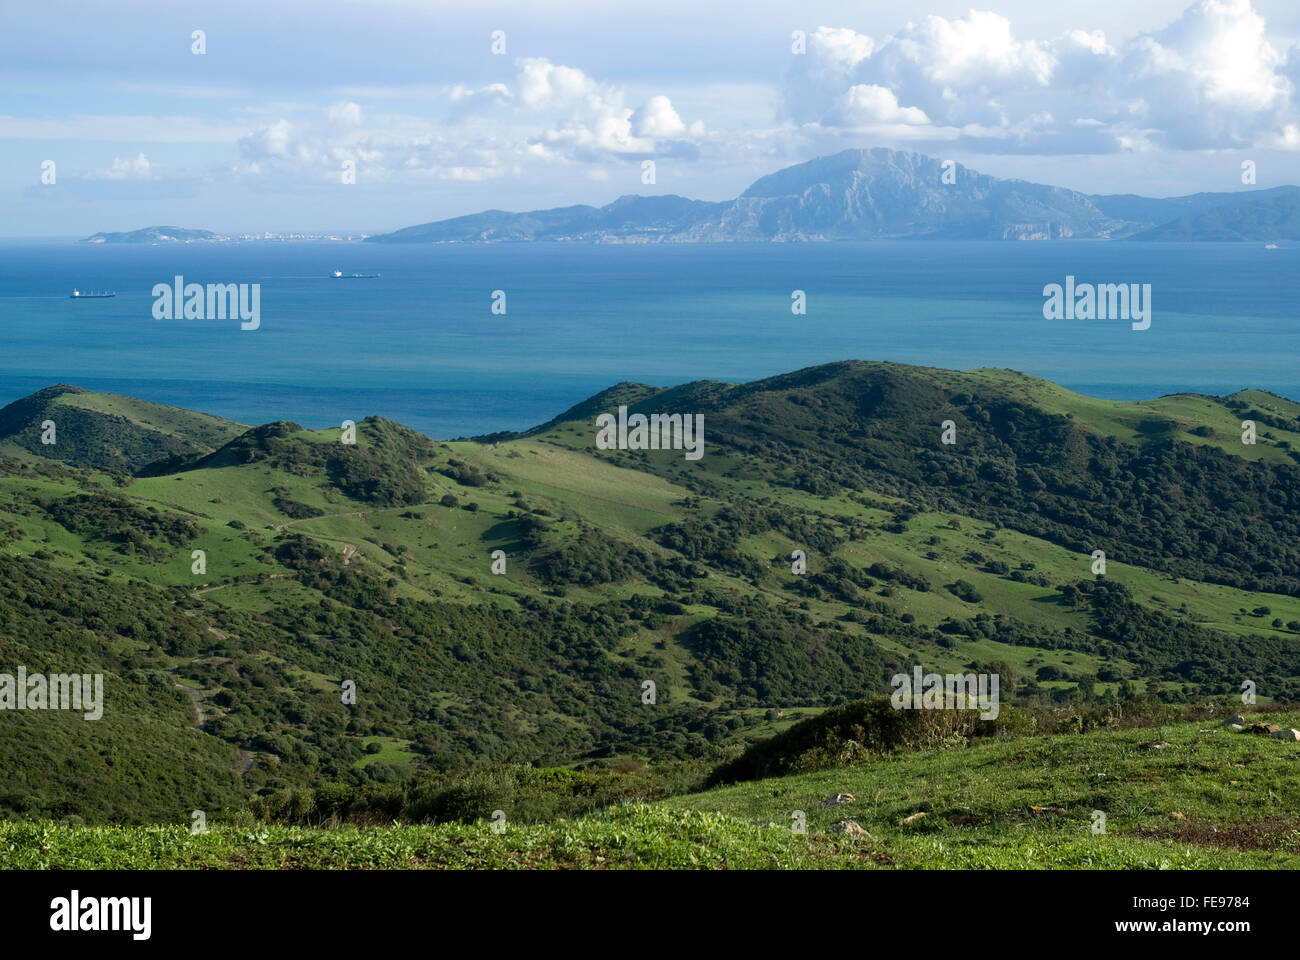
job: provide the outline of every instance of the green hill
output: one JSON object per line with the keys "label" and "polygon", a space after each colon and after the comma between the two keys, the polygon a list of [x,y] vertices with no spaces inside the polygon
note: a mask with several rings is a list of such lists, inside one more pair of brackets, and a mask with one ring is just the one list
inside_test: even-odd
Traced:
{"label": "green hill", "polygon": [[0,408],[0,450],[20,455],[24,452],[85,468],[120,473],[135,473],[159,461],[209,452],[239,433],[244,427],[217,417],[122,396],[92,392],[68,385],[55,385]]}
{"label": "green hill", "polygon": [[[630,412],[688,409],[705,413],[712,453],[696,471],[678,455],[607,452],[607,460],[639,459],[643,467],[711,493],[735,479],[833,497],[844,491],[884,493],[926,509],[953,510],[1026,532],[1085,554],[1100,548],[1110,557],[1197,579],[1293,595],[1300,593],[1300,553],[1295,552],[1298,452],[1290,449],[1291,438],[1300,439],[1300,421],[1278,418],[1253,447],[1240,443],[1240,419],[1229,403],[1203,397],[1168,397],[1146,405],[1095,401],[1010,372],[982,371],[960,373],[888,364],[832,364],[737,387],[706,382],[658,391],[630,405]],[[572,423],[563,438],[577,448],[586,443],[584,428]],[[941,443],[942,423],[954,424],[954,444]]]}
{"label": "green hill", "polygon": [[[284,421],[255,427],[58,386],[0,410],[12,448],[0,461],[0,555],[10,587],[0,602],[0,663],[106,675],[105,720],[0,712],[0,814],[27,819],[78,817],[89,823],[187,822],[189,810],[294,821],[309,809],[378,820],[463,818],[470,796],[540,796],[523,819],[590,814],[623,799],[658,801],[692,789],[805,717],[890,690],[889,677],[912,669],[998,672],[1006,711],[1045,732],[1103,713],[1190,709],[1255,683],[1262,706],[1300,696],[1300,530],[1295,523],[1297,404],[1265,393],[1165,397],[1137,404],[1095,400],[1007,370],[965,372],[846,361],[739,386],[709,381],[662,389],[622,383],[526,434],[440,444],[382,417],[358,423],[355,444]],[[642,413],[703,413],[706,452],[596,450],[594,417],[623,403]],[[557,770],[545,789],[509,771],[521,763]],[[31,442],[34,418],[57,420],[56,447]],[[1241,444],[1241,420],[1257,420],[1258,443]],[[792,573],[792,551],[806,552],[807,574]],[[1094,575],[1092,551],[1106,551],[1106,575]],[[941,443],[942,423],[951,420],[957,443]],[[344,683],[356,684],[356,704],[343,703]]]}

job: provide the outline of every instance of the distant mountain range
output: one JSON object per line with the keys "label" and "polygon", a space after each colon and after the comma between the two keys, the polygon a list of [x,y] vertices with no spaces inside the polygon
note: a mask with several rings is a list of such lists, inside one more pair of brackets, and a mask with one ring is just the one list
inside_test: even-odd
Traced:
{"label": "distant mountain range", "polygon": [[1091,195],[1064,188],[990,176],[921,154],[878,148],[846,151],[791,166],[757,180],[735,200],[711,202],[670,195],[625,195],[602,207],[579,205],[519,213],[496,210],[416,225],[385,234],[243,234],[232,236],[171,226],[155,226],[129,232],[97,233],[82,240],[87,243],[221,242],[239,240],[366,240],[379,243],[453,243],[551,241],[619,243],[776,242],[892,239],[997,240],[1124,239],[1167,241],[1259,241],[1300,240],[1300,186],[1158,198],[1133,195]]}
{"label": "distant mountain range", "polygon": [[517,214],[498,210],[422,224],[367,238],[374,243],[413,243],[529,241],[638,242],[743,242],[920,239],[1020,240],[1078,238],[1165,240],[1300,240],[1300,186],[1230,193],[1207,193],[1164,199],[1125,195],[1088,195],[1064,188],[991,177],[954,164],[945,183],[945,162],[920,154],[881,149],[852,150],[798,164],[759,179],[734,201],[706,202],[675,196],[624,196],[602,207],[579,205]]}

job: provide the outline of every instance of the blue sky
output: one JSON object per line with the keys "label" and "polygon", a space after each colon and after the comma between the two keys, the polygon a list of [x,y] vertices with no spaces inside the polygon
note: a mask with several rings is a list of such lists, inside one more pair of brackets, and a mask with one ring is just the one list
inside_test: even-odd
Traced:
{"label": "blue sky", "polygon": [[[675,193],[712,200],[733,197],[758,176],[795,162],[850,147],[889,146],[956,160],[984,172],[1096,191],[1164,195],[1240,188],[1241,162],[1255,161],[1259,187],[1300,182],[1300,7],[1291,0],[1075,0],[956,3],[922,0],[903,13],[895,3],[597,3],[575,0],[531,3],[372,1],[56,2],[6,5],[0,41],[0,235],[66,236],[164,223],[226,231],[378,231],[489,208],[528,209],[580,202],[605,203],[625,193]],[[641,162],[656,160],[656,184],[641,183]],[[40,182],[45,162],[54,161],[54,184]],[[504,31],[504,53],[493,53],[493,31]],[[194,53],[195,30],[203,30],[205,53]],[[342,182],[348,162],[356,167],[356,183]]]}

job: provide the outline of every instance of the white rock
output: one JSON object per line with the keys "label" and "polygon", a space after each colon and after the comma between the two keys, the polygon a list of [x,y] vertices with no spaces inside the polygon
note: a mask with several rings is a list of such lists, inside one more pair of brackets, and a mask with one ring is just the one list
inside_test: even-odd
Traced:
{"label": "white rock", "polygon": [[831,829],[831,833],[844,834],[851,836],[870,836],[855,820],[842,820],[833,825]]}
{"label": "white rock", "polygon": [[839,793],[823,801],[820,805],[821,808],[826,808],[841,804],[845,804],[854,802],[855,798],[852,794],[844,793]]}

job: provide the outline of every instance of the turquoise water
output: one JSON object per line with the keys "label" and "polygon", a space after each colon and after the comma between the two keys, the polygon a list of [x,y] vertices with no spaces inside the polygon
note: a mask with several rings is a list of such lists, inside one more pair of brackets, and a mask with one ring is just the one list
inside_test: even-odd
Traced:
{"label": "turquoise water", "polygon": [[[380,413],[441,438],[533,426],[610,384],[626,379],[664,385],[696,379],[749,380],[837,359],[877,359],[955,368],[1010,367],[1098,396],[1137,400],[1180,390],[1224,394],[1250,385],[1300,398],[1300,246],[1268,251],[1258,244],[1154,244],[1119,242],[953,243],[903,241],[831,244],[607,246],[578,245],[398,246],[352,243],[119,246],[8,242],[0,246],[0,403],[56,381],[124,393],[255,423],[284,418],[317,428]],[[1151,283],[1152,328],[1136,333],[1125,320],[1044,321],[1042,288],[1069,275],[1091,283]],[[261,328],[245,332],[232,320],[154,320],[152,287],[177,275],[196,283],[260,283]],[[117,290],[115,300],[72,301],[71,288]],[[790,314],[791,291],[807,292],[807,316]],[[383,274],[379,280],[329,280],[334,271]],[[506,292],[507,315],[491,314],[492,290]]]}

